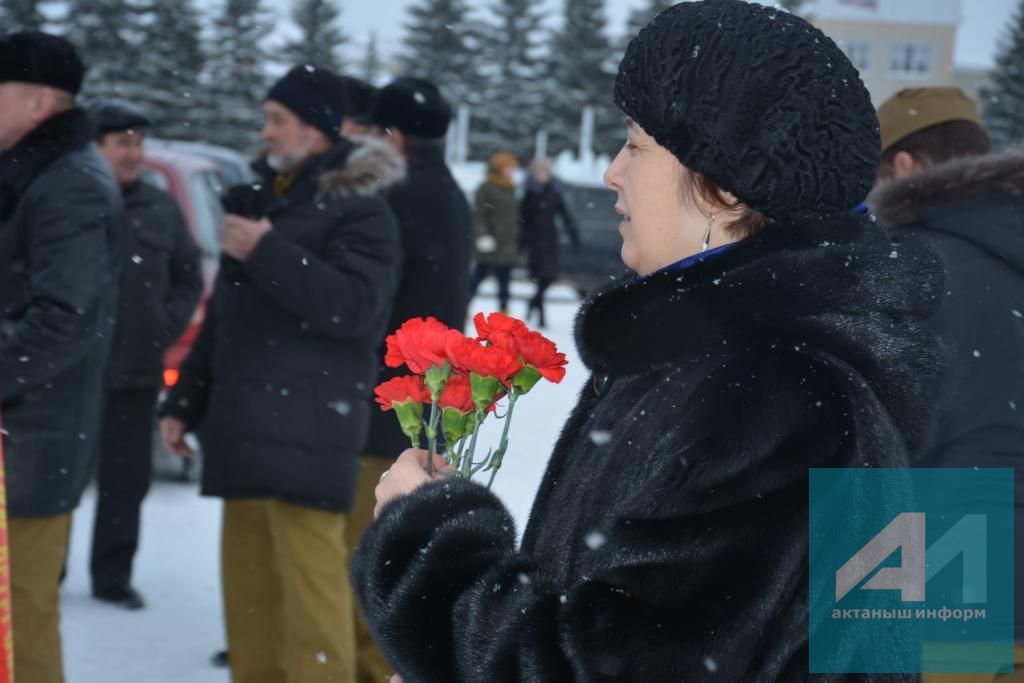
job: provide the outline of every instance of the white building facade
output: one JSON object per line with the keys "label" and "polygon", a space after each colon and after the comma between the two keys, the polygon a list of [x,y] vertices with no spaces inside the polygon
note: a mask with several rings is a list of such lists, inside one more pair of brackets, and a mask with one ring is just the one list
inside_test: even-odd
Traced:
{"label": "white building facade", "polygon": [[809,0],[800,12],[836,41],[859,70],[876,106],[902,88],[954,84],[953,59],[957,28],[961,22],[961,0]]}

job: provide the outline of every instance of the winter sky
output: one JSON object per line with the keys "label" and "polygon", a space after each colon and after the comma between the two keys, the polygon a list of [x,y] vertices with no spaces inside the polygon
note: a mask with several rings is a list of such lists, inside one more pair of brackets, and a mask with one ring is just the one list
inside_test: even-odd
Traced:
{"label": "winter sky", "polygon": [[[1013,9],[1020,0],[962,0],[963,22],[959,28],[954,62],[961,66],[991,66],[997,42],[1008,24]],[[343,22],[355,45],[362,45],[370,31],[376,32],[381,50],[387,54],[400,47],[407,8],[414,0],[338,0],[343,12]],[[610,33],[620,35],[624,30],[627,17],[631,9],[645,4],[644,0],[608,0],[607,5]],[[557,25],[564,0],[545,0],[552,26]],[[491,0],[470,0],[469,5],[484,7],[491,4]],[[287,7],[290,3],[280,2],[278,7]]]}

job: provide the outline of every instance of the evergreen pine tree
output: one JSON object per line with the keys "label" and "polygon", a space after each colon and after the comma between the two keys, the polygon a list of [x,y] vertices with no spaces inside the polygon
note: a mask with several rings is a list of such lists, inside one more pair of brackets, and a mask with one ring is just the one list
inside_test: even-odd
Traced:
{"label": "evergreen pine tree", "polygon": [[200,75],[205,61],[201,41],[201,17],[192,0],[181,0],[175,3],[151,0],[146,7],[142,29],[144,36],[143,43],[147,48],[140,53],[135,72],[140,84],[138,105],[142,106],[153,120],[155,133],[162,137],[177,139],[199,139],[204,133],[191,124],[197,113]]}
{"label": "evergreen pine tree", "polygon": [[223,9],[213,22],[213,35],[203,76],[203,87],[192,126],[199,126],[206,141],[230,147],[244,153],[252,152],[257,146],[263,118],[260,105],[268,86],[266,71],[267,56],[262,46],[265,38],[273,30],[273,20],[267,12],[262,0],[226,0]]}
{"label": "evergreen pine tree", "polygon": [[479,75],[480,61],[477,48],[480,41],[479,33],[469,13],[466,0],[421,0],[409,7],[404,39],[405,51],[400,57],[401,69],[405,74],[427,79],[435,83],[455,108],[465,104],[475,107],[481,100],[482,82]]}
{"label": "evergreen pine tree", "polygon": [[83,96],[87,98],[98,96],[116,96],[132,101],[140,99],[142,88],[139,83],[135,69],[143,50],[144,31],[142,25],[143,5],[132,0],[70,0],[65,21],[65,35],[76,47],[88,68],[82,92]]}
{"label": "evergreen pine tree", "polygon": [[348,41],[338,25],[341,11],[333,0],[298,0],[292,12],[292,19],[300,31],[299,38],[285,46],[284,54],[290,65],[301,64],[314,64],[336,72],[341,70],[343,63],[339,49]]}
{"label": "evergreen pine tree", "polygon": [[0,0],[0,24],[4,31],[23,30],[38,30],[43,26],[45,18],[40,11],[39,7],[41,3],[39,0]]}
{"label": "evergreen pine tree", "polygon": [[540,44],[542,33],[543,10],[541,0],[495,0],[492,9],[494,20],[488,27],[481,56],[482,72],[485,79],[484,96],[474,112],[471,145],[476,156],[488,156],[497,150],[507,150],[516,154],[524,164],[532,157],[537,131],[544,125],[544,78],[546,67]]}
{"label": "evergreen pine tree", "polygon": [[376,33],[371,31],[368,41],[366,54],[361,65],[362,79],[371,84],[375,84],[378,80],[382,70],[382,66],[377,41]]}
{"label": "evergreen pine tree", "polygon": [[634,9],[631,13],[628,20],[625,41],[627,43],[638,34],[641,29],[645,26],[659,13],[678,3],[678,0],[647,0],[646,5],[643,7]]}
{"label": "evergreen pine tree", "polygon": [[992,75],[992,86],[982,91],[984,119],[994,145],[1000,147],[1024,143],[1024,0],[1022,0],[1011,19],[1009,29],[1000,42]]}
{"label": "evergreen pine tree", "polygon": [[553,38],[550,58],[551,68],[550,88],[545,125],[549,133],[549,155],[553,156],[566,149],[576,151],[578,147],[581,118],[584,108],[590,106],[595,108],[594,146],[595,152],[612,154],[621,146],[623,133],[621,116],[613,103],[614,69],[615,54],[606,33],[605,0],[565,0],[565,20],[561,29]]}

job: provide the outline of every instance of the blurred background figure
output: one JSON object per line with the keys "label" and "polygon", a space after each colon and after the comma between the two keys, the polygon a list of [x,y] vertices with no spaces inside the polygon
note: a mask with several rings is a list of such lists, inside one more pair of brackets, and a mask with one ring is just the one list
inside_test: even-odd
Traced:
{"label": "blurred background figure", "polygon": [[511,269],[518,262],[520,225],[519,202],[516,196],[516,181],[519,168],[518,159],[510,152],[498,152],[491,157],[485,181],[477,189],[474,201],[475,270],[470,288],[471,298],[483,280],[492,275],[496,277],[498,284],[498,299],[500,311],[507,313],[508,309]]}
{"label": "blurred background figure", "polygon": [[[878,112],[882,141],[882,155],[875,188],[868,202],[881,224],[890,229],[895,242],[926,239],[942,258],[946,270],[941,309],[929,323],[951,354],[946,369],[946,396],[932,423],[929,438],[912,461],[913,466],[952,468],[1013,468],[1015,472],[1015,530],[1024,526],[1024,476],[1019,465],[1024,447],[1024,430],[1018,406],[1024,405],[1024,324],[1020,310],[1024,294],[1024,154],[1019,150],[992,152],[989,131],[984,127],[975,102],[957,87],[903,89],[883,103]],[[1016,660],[1024,659],[1024,544],[1017,543],[1014,556]],[[954,677],[964,683],[984,683],[1005,678],[981,674]],[[1024,680],[1020,668],[1005,681]],[[947,679],[925,675],[925,683]]]}
{"label": "blurred background figure", "polygon": [[119,236],[122,260],[117,323],[107,375],[97,477],[98,495],[94,522],[90,568],[93,597],[130,610],[145,607],[142,595],[132,587],[132,565],[138,547],[141,506],[152,479],[152,449],[157,399],[162,387],[163,354],[184,330],[197,305],[203,287],[199,252],[179,206],[170,194],[141,180],[145,136],[152,122],[139,108],[123,100],[101,97],[86,107],[97,133],[98,149],[112,170],[123,196],[124,212]]}
{"label": "blurred background figure", "polygon": [[553,175],[550,162],[545,159],[536,159],[531,165],[521,206],[521,242],[528,256],[530,277],[536,282],[536,290],[528,305],[527,323],[536,315],[539,327],[546,326],[543,300],[546,290],[558,277],[560,269],[559,253],[560,249],[559,221],[573,247],[578,249],[580,242],[579,233],[574,219],[567,207]]}
{"label": "blurred background figure", "polygon": [[75,103],[85,72],[74,46],[61,38],[32,30],[0,36],[0,405],[9,524],[7,529],[15,669],[19,680],[28,683],[63,683],[58,587],[67,552],[72,511],[78,504],[90,473],[99,430],[104,371],[110,348],[117,294],[120,197],[114,178],[94,146],[89,116]]}

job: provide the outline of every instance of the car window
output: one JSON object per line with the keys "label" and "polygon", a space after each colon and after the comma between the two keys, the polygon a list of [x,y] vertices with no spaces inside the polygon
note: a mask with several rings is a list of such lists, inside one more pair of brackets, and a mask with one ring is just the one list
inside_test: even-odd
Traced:
{"label": "car window", "polygon": [[219,257],[220,251],[220,229],[224,216],[219,197],[218,190],[221,186],[220,180],[216,173],[211,170],[192,173],[189,178],[190,191],[195,208],[198,231],[198,240],[205,255],[212,257]]}

